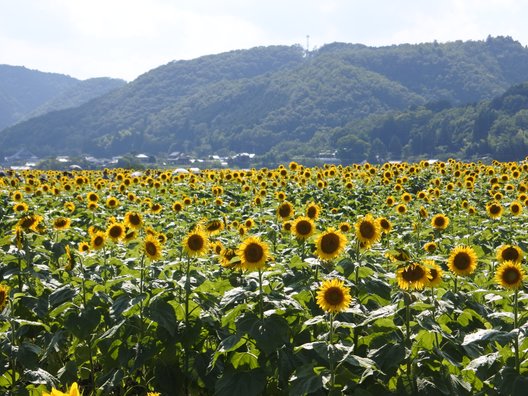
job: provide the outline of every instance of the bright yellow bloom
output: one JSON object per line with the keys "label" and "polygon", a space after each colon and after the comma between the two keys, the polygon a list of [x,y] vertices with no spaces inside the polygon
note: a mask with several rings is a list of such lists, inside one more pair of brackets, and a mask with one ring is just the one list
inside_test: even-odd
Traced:
{"label": "bright yellow bloom", "polygon": [[379,223],[371,214],[368,214],[362,218],[355,223],[355,230],[356,238],[367,247],[379,241],[382,232],[381,227]]}
{"label": "bright yellow bloom", "polygon": [[420,290],[427,286],[429,282],[429,275],[430,277],[429,269],[422,265],[418,263],[411,263],[411,264],[398,268],[396,272],[396,277],[399,287],[404,290]]}
{"label": "bright yellow bloom", "polygon": [[206,233],[200,228],[196,228],[196,229],[187,234],[182,243],[183,245],[183,249],[188,256],[195,257],[201,256],[207,253],[208,249],[209,243]]}
{"label": "bright yellow bloom", "polygon": [[81,396],[81,394],[79,390],[78,385],[75,381],[67,392],[62,392],[54,388],[53,387],[51,393],[49,393],[45,391],[43,392],[42,396]]}
{"label": "bright yellow bloom", "polygon": [[431,225],[434,229],[439,230],[445,230],[448,226],[450,222],[449,218],[443,214],[437,214],[435,215],[434,215],[431,221]]}
{"label": "bright yellow bloom", "polygon": [[347,243],[347,239],[341,232],[331,228],[324,232],[319,235],[316,241],[316,252],[317,256],[323,260],[331,260],[339,256],[343,251]]}
{"label": "bright yellow bloom", "polygon": [[451,271],[457,275],[469,275],[473,273],[476,268],[477,262],[477,256],[475,252],[471,247],[467,246],[458,246],[452,250],[448,259],[448,267]]}
{"label": "bright yellow bloom", "polygon": [[155,235],[147,234],[143,242],[143,249],[147,257],[153,260],[159,260],[161,257],[161,243]]}
{"label": "bright yellow bloom", "polygon": [[511,261],[503,261],[498,267],[496,271],[495,277],[495,281],[501,286],[508,289],[519,289],[522,285],[525,272],[520,263],[515,262]]}
{"label": "bright yellow bloom", "polygon": [[7,304],[9,297],[9,295],[10,287],[6,285],[2,284],[0,284],[0,312],[3,311],[3,310]]}
{"label": "bright yellow bloom", "polygon": [[312,219],[304,216],[300,216],[294,220],[291,224],[291,232],[297,239],[301,240],[305,240],[309,238],[313,234],[315,230],[315,226]]}
{"label": "bright yellow bloom", "polygon": [[502,245],[497,249],[496,256],[497,260],[501,263],[505,261],[512,261],[516,263],[520,263],[523,259],[524,254],[522,250],[519,246],[513,245]]}
{"label": "bright yellow bloom", "polygon": [[348,308],[352,300],[349,288],[345,286],[343,281],[338,279],[333,279],[329,280],[325,280],[320,287],[317,293],[316,298],[317,303],[320,308],[327,312],[334,313],[342,312]]}
{"label": "bright yellow bloom", "polygon": [[236,252],[236,254],[240,257],[241,263],[241,267],[248,270],[257,270],[263,268],[270,257],[268,245],[257,237],[252,236],[245,239],[240,245]]}

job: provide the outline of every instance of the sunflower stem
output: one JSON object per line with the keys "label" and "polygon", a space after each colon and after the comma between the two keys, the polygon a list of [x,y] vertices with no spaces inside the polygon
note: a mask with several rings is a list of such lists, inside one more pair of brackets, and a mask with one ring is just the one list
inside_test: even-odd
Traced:
{"label": "sunflower stem", "polygon": [[404,296],[405,306],[405,315],[406,337],[406,346],[409,351],[409,356],[407,362],[407,375],[409,380],[414,390],[414,383],[412,373],[412,358],[411,354],[412,344],[411,340],[410,319],[410,311],[411,297],[407,292]]}
{"label": "sunflower stem", "polygon": [[[436,323],[436,304],[437,306],[436,296],[435,292],[434,287],[431,287],[431,299],[433,307],[432,310],[432,318],[434,323]],[[437,349],[439,346],[439,342],[438,335],[437,331],[434,332],[435,338],[435,342]]]}
{"label": "sunflower stem", "polygon": [[261,321],[265,320],[264,319],[263,300],[263,296],[262,277],[262,271],[259,267],[258,271],[259,277],[259,316]]}
{"label": "sunflower stem", "polygon": [[[93,355],[91,337],[89,336],[86,341],[88,349],[89,355],[90,374],[89,375],[90,385],[93,393],[96,388],[95,385],[95,375]],[[87,307],[86,288],[86,275],[82,260],[79,256],[79,263],[81,275],[81,285],[82,291],[83,307],[85,311]]]}
{"label": "sunflower stem", "polygon": [[189,301],[191,292],[190,281],[190,270],[191,258],[189,255],[187,258],[186,274],[185,289],[185,298],[184,302],[185,312],[185,334],[183,342],[184,350],[184,391],[185,395],[189,395],[189,348],[188,343],[189,321]]}
{"label": "sunflower stem", "polygon": [[515,334],[514,341],[515,367],[515,369],[518,375],[520,374],[520,369],[519,348],[518,325],[518,289],[515,289],[514,294],[513,308],[514,310],[514,328]]}
{"label": "sunflower stem", "polygon": [[329,390],[333,390],[335,385],[335,373],[334,350],[334,313],[329,313],[330,318],[329,321],[329,349],[330,381]]}

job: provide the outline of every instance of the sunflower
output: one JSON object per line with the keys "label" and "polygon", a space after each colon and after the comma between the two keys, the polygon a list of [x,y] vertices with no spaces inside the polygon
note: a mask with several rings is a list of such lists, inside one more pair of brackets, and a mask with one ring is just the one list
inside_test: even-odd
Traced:
{"label": "sunflower", "polygon": [[405,204],[398,204],[395,209],[398,214],[405,214],[407,212],[407,208]]}
{"label": "sunflower", "polygon": [[520,263],[507,260],[501,263],[498,267],[496,271],[495,277],[495,281],[501,286],[508,289],[519,289],[522,285],[525,272]]}
{"label": "sunflower", "polygon": [[321,212],[321,207],[317,204],[313,202],[312,202],[308,204],[306,208],[306,216],[313,220],[316,220],[319,216]]}
{"label": "sunflower", "polygon": [[386,205],[391,206],[393,206],[394,205],[396,201],[394,197],[392,196],[388,196],[386,199]]}
{"label": "sunflower", "polygon": [[338,279],[333,279],[329,280],[325,280],[317,291],[316,299],[318,306],[326,312],[333,313],[338,313],[347,309],[351,303],[352,298],[351,297],[349,288],[345,286],[343,281]]}
{"label": "sunflower", "polygon": [[340,231],[336,231],[333,227],[324,232],[319,235],[316,241],[316,254],[323,260],[331,260],[339,256],[345,248],[347,243],[347,239]]}
{"label": "sunflower", "polygon": [[105,244],[106,240],[106,236],[104,232],[102,231],[95,231],[92,235],[90,244],[92,249],[97,250],[99,250],[103,248]]}
{"label": "sunflower", "polygon": [[442,268],[438,265],[432,260],[425,260],[421,263],[429,270],[428,281],[428,282],[426,286],[432,287],[436,287],[440,285],[442,281],[443,272]]}
{"label": "sunflower", "polygon": [[386,218],[384,217],[380,217],[376,219],[381,229],[381,232],[385,234],[388,234],[392,229],[392,225],[390,221]]}
{"label": "sunflower", "polygon": [[71,220],[69,218],[63,217],[58,217],[60,218],[56,218],[53,222],[53,225],[56,230],[64,230],[69,228],[71,224]]}
{"label": "sunflower", "polygon": [[308,217],[301,216],[292,221],[291,226],[291,231],[294,236],[299,240],[305,240],[309,238],[313,234],[315,230],[315,226],[313,220]]}
{"label": "sunflower", "polygon": [[369,246],[375,243],[380,239],[382,231],[381,227],[374,217],[369,213],[355,223],[355,234],[358,240],[363,243],[367,246]]}
{"label": "sunflower", "polygon": [[341,232],[345,234],[349,232],[352,228],[350,224],[347,222],[341,222],[338,227]]}
{"label": "sunflower", "polygon": [[141,214],[137,212],[127,212],[124,218],[124,222],[125,226],[134,230],[140,229],[143,225],[143,220]]}
{"label": "sunflower", "polygon": [[78,246],[78,251],[81,253],[85,253],[89,252],[90,248],[90,245],[86,242],[80,242]]}
{"label": "sunflower", "polygon": [[513,216],[517,216],[521,214],[522,214],[523,208],[521,203],[517,201],[512,201],[509,206],[510,212]]}
{"label": "sunflower", "polygon": [[505,261],[511,261],[515,263],[520,263],[523,259],[523,253],[522,249],[518,246],[514,245],[502,245],[497,249],[496,256],[497,260],[501,263]]}
{"label": "sunflower", "polygon": [[124,238],[125,234],[125,227],[124,225],[120,223],[115,222],[111,224],[110,224],[106,231],[106,233],[107,237],[111,239],[114,242],[118,242],[119,240]]}
{"label": "sunflower", "polygon": [[149,234],[145,236],[143,243],[143,250],[146,256],[152,260],[159,260],[161,257],[161,244],[157,237]]}
{"label": "sunflower", "polygon": [[434,229],[439,230],[445,230],[448,226],[450,222],[449,218],[443,214],[437,214],[435,215],[434,215],[431,221],[431,224]]}
{"label": "sunflower", "polygon": [[430,273],[428,268],[418,263],[412,263],[405,266],[398,268],[396,272],[396,277],[399,287],[404,290],[420,290],[424,288],[429,282]]}
{"label": "sunflower", "polygon": [[224,222],[218,219],[213,219],[208,221],[205,224],[204,229],[208,234],[212,235],[221,232],[224,228]]}
{"label": "sunflower", "polygon": [[0,312],[3,311],[7,304],[9,296],[10,287],[6,285],[2,284],[0,284]]}
{"label": "sunflower", "polygon": [[73,202],[69,201],[64,203],[64,209],[70,212],[70,213],[75,211],[75,204]]}
{"label": "sunflower", "polygon": [[163,209],[162,205],[159,203],[152,203],[152,205],[150,207],[150,212],[154,214],[159,214]]}
{"label": "sunflower", "polygon": [[97,203],[99,199],[99,196],[94,192],[89,192],[87,195],[87,199],[90,203],[91,202]]}
{"label": "sunflower", "polygon": [[468,275],[473,273],[476,268],[477,262],[477,256],[475,252],[471,247],[467,246],[458,246],[452,250],[448,259],[448,267],[451,271],[457,275]]}
{"label": "sunflower", "polygon": [[37,232],[40,223],[43,219],[43,217],[39,215],[33,214],[31,215],[25,216],[20,219],[17,224],[17,227],[25,231],[31,230]]}
{"label": "sunflower", "polygon": [[184,206],[184,204],[183,203],[179,201],[174,201],[172,205],[172,210],[175,212],[179,212],[183,210]]}
{"label": "sunflower", "polygon": [[235,249],[229,248],[223,248],[221,252],[220,253],[220,263],[222,267],[228,268],[232,268],[241,262],[238,260],[232,260],[236,257],[238,257]]}
{"label": "sunflower", "polygon": [[22,201],[23,199],[23,194],[22,192],[17,190],[18,191],[14,191],[11,195],[13,200],[17,202]]}
{"label": "sunflower", "polygon": [[67,392],[62,392],[58,390],[53,387],[51,393],[49,393],[45,391],[42,393],[42,396],[80,396],[81,394],[79,390],[78,385],[75,381]]}
{"label": "sunflower", "polygon": [[65,248],[66,259],[67,261],[65,266],[65,270],[67,271],[71,271],[75,266],[75,258],[71,250],[69,245],[66,245]]}
{"label": "sunflower", "polygon": [[116,208],[119,206],[119,202],[118,199],[112,196],[111,196],[106,199],[106,206],[109,208]]}
{"label": "sunflower", "polygon": [[425,251],[426,251],[429,253],[434,253],[437,249],[437,244],[434,242],[426,242],[423,247]]}
{"label": "sunflower", "polygon": [[286,201],[284,201],[278,206],[277,211],[277,216],[283,220],[286,220],[293,215],[294,210],[293,206],[290,202]]}
{"label": "sunflower", "polygon": [[24,202],[17,202],[13,207],[14,212],[20,213],[21,212],[27,212],[29,208],[28,205]]}
{"label": "sunflower", "polygon": [[248,237],[241,243],[236,253],[240,257],[241,263],[241,267],[248,270],[255,270],[263,268],[265,265],[267,260],[270,258],[268,245],[257,237]]}
{"label": "sunflower", "polygon": [[503,212],[503,208],[501,204],[497,201],[489,202],[486,206],[486,210],[488,214],[488,216],[494,219],[500,218]]}
{"label": "sunflower", "polygon": [[186,252],[188,256],[195,257],[201,256],[207,253],[209,244],[207,236],[205,232],[200,228],[196,228],[187,235],[182,242],[184,251]]}

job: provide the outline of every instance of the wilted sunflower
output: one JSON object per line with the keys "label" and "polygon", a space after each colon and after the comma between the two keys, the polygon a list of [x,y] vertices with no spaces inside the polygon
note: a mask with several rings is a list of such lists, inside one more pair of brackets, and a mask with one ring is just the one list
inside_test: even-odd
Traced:
{"label": "wilted sunflower", "polygon": [[356,238],[366,246],[370,246],[380,240],[381,234],[381,227],[374,217],[369,213],[355,223],[355,232]]}
{"label": "wilted sunflower", "polygon": [[316,220],[319,216],[321,212],[321,207],[317,204],[313,202],[312,202],[308,204],[306,208],[306,216],[313,220]]}
{"label": "wilted sunflower", "polygon": [[475,271],[477,263],[477,256],[475,252],[471,247],[467,246],[458,246],[452,250],[448,259],[448,267],[451,271],[457,275],[469,275]]}
{"label": "wilted sunflower", "polygon": [[333,227],[318,235],[316,242],[316,252],[317,256],[323,260],[331,260],[339,256],[343,251],[347,243],[347,239],[340,231],[336,231]]}
{"label": "wilted sunflower", "polygon": [[60,218],[56,218],[53,222],[53,225],[56,230],[64,230],[69,228],[71,224],[71,219],[64,217],[58,217]]}
{"label": "wilted sunflower", "polygon": [[220,263],[223,267],[228,268],[232,268],[236,266],[236,265],[240,263],[240,259],[236,260],[232,260],[236,257],[238,257],[235,249],[229,248],[223,248],[220,254]]}
{"label": "wilted sunflower", "polygon": [[124,218],[124,222],[125,226],[134,230],[140,229],[143,225],[143,220],[141,214],[137,212],[127,212]]}
{"label": "wilted sunflower", "polygon": [[285,220],[286,220],[292,216],[294,211],[293,205],[289,202],[288,201],[284,201],[278,206],[277,211],[277,215],[280,219]]}
{"label": "wilted sunflower", "polygon": [[349,288],[345,286],[343,281],[338,279],[333,279],[329,280],[325,280],[317,291],[316,299],[318,306],[326,312],[333,313],[338,313],[347,309],[352,301]]}
{"label": "wilted sunflower", "polygon": [[105,244],[106,240],[106,236],[104,232],[100,231],[95,231],[92,235],[90,244],[92,249],[97,250],[99,250],[103,248]]}
{"label": "wilted sunflower", "polygon": [[449,218],[443,214],[437,214],[435,215],[434,215],[431,221],[431,224],[434,229],[439,230],[445,230],[448,226],[450,222]]}
{"label": "wilted sunflower", "polygon": [[207,253],[209,244],[207,236],[205,232],[200,228],[195,228],[194,230],[187,234],[182,243],[183,245],[183,249],[188,256],[195,257],[201,256]]}
{"label": "wilted sunflower", "polygon": [[396,277],[399,287],[404,290],[420,290],[424,288],[428,283],[429,269],[418,263],[412,263],[405,266],[398,268],[396,272]]}
{"label": "wilted sunflower", "polygon": [[263,268],[265,265],[267,260],[270,258],[268,245],[257,237],[248,237],[242,242],[236,252],[236,254],[240,257],[241,263],[241,267],[248,270],[257,270]]}
{"label": "wilted sunflower", "polygon": [[6,285],[2,284],[0,284],[0,312],[3,311],[7,304],[9,297],[9,295],[10,287]]}
{"label": "wilted sunflower", "polygon": [[106,231],[107,236],[114,242],[117,242],[125,237],[125,227],[123,224],[115,222],[115,223],[110,224]]}
{"label": "wilted sunflower", "polygon": [[65,247],[66,261],[65,270],[67,271],[71,271],[75,266],[75,258],[73,253],[71,250],[69,245],[66,245]]}
{"label": "wilted sunflower", "polygon": [[20,219],[17,224],[17,227],[25,231],[31,230],[36,232],[40,223],[43,219],[43,217],[39,215],[33,214],[31,215],[25,216]]}
{"label": "wilted sunflower", "polygon": [[161,257],[161,243],[155,235],[147,234],[144,239],[143,244],[143,250],[145,254],[149,259],[154,260],[159,260]]}
{"label": "wilted sunflower", "polygon": [[441,267],[438,265],[432,260],[425,260],[421,263],[429,270],[428,281],[428,282],[426,286],[431,287],[435,287],[439,286],[442,282],[443,271]]}
{"label": "wilted sunflower", "polygon": [[305,240],[309,238],[313,234],[315,230],[315,226],[313,220],[308,217],[301,216],[292,221],[291,226],[291,232],[297,239],[301,240]]}
{"label": "wilted sunflower", "polygon": [[205,223],[204,229],[208,234],[212,235],[220,232],[224,229],[224,225],[223,221],[217,219],[213,219],[208,221]]}
{"label": "wilted sunflower", "polygon": [[500,264],[505,261],[511,261],[516,263],[520,263],[523,259],[524,254],[522,250],[519,246],[513,245],[503,245],[498,248],[496,252],[496,257]]}
{"label": "wilted sunflower", "polygon": [[497,201],[489,202],[486,206],[486,210],[488,214],[488,216],[494,219],[500,218],[503,212],[503,208],[501,204]]}
{"label": "wilted sunflower", "polygon": [[505,288],[514,290],[522,287],[523,279],[525,275],[525,271],[518,262],[508,261],[503,261],[497,268],[495,276],[495,281],[501,286]]}

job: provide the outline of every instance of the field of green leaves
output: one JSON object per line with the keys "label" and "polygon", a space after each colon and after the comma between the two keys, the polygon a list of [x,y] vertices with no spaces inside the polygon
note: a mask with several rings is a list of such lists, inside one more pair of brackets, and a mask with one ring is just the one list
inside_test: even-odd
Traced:
{"label": "field of green leaves", "polygon": [[46,171],[7,172],[0,179],[1,198],[0,215],[0,395],[78,395],[78,389],[85,395],[318,395],[331,394],[522,395],[528,385],[528,297],[524,283],[527,245],[528,163],[467,163],[453,161],[306,168],[294,162],[276,169],[244,170],[207,170],[197,173],[150,170],[140,173],[124,170],[64,172]]}

